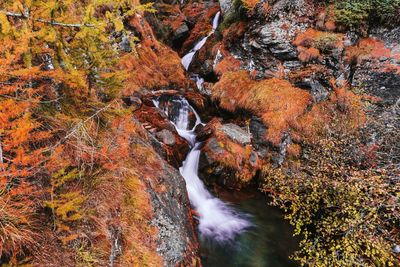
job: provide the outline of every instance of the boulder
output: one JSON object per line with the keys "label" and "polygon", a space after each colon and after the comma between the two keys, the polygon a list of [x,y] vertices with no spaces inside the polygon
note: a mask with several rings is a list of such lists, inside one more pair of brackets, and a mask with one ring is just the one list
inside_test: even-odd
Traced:
{"label": "boulder", "polygon": [[184,266],[200,266],[199,249],[199,245],[192,215],[190,202],[187,194],[185,181],[177,169],[172,167],[164,160],[160,156],[156,156],[153,163],[143,164],[138,165],[142,179],[145,183],[150,197],[151,204],[154,214],[150,223],[157,228],[158,240],[157,251],[163,258],[165,267]]}
{"label": "boulder", "polygon": [[189,145],[185,139],[178,134],[173,124],[169,120],[167,116],[161,111],[158,108],[149,106],[143,104],[140,109],[133,112],[134,116],[153,137],[151,140],[153,146],[160,155],[172,165],[178,168],[186,157],[189,150]]}
{"label": "boulder", "polygon": [[227,123],[229,124],[223,124],[220,129],[226,136],[235,142],[236,142],[242,145],[246,145],[251,143],[251,137],[250,133],[246,131],[242,128],[237,125],[232,123]]}
{"label": "boulder", "polygon": [[219,121],[214,121],[200,130],[200,136],[210,136],[203,144],[199,167],[199,175],[207,184],[217,184],[232,189],[239,190],[251,184],[261,166],[258,155],[250,143],[251,141],[250,134],[237,125],[231,123],[222,125]]}
{"label": "boulder", "polygon": [[166,129],[164,129],[156,133],[156,135],[155,135],[158,140],[164,144],[171,146],[175,145],[176,144],[176,140],[174,134],[170,131]]}

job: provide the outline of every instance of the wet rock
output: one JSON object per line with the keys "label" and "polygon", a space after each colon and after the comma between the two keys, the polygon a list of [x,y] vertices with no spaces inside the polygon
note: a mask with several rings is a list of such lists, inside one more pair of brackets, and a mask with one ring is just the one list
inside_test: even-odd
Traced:
{"label": "wet rock", "polygon": [[[157,100],[159,103],[159,108],[165,112],[166,112],[168,119],[176,123],[176,121],[179,117],[179,113],[181,112],[182,108],[182,97],[178,95],[170,95],[164,94],[157,98]],[[189,109],[190,110],[186,110],[189,114],[189,119],[187,127],[188,130],[193,128],[196,122],[196,118],[195,114],[193,110]]]}
{"label": "wet rock", "polygon": [[176,140],[174,134],[170,131],[166,129],[164,129],[159,132],[156,133],[156,138],[163,143],[171,146],[176,144]]}
{"label": "wet rock", "polygon": [[[232,189],[239,190],[249,185],[252,181],[260,167],[260,161],[258,155],[250,143],[250,134],[237,125],[231,123],[223,125],[218,122],[214,122],[211,127],[208,125],[204,128],[213,129],[207,131],[207,135],[212,132],[211,137],[206,140],[201,150],[202,152],[199,165],[199,175],[206,183],[211,184],[215,183]],[[207,130],[202,129],[203,132]]]}
{"label": "wet rock", "polygon": [[229,13],[233,5],[233,1],[231,0],[219,0],[222,15],[224,15],[224,16]]}
{"label": "wet rock", "polygon": [[175,128],[171,123],[166,115],[155,107],[151,107],[146,105],[142,105],[140,109],[136,110],[133,114],[137,119],[150,134],[151,132],[152,139],[150,139],[154,147],[159,154],[172,165],[178,168],[186,157],[189,150],[189,145],[185,139],[180,136],[177,132]]}
{"label": "wet rock", "polygon": [[234,124],[230,123],[222,125],[221,130],[227,137],[234,141],[239,143],[240,144],[245,145],[250,144],[251,140],[251,136],[249,132],[247,132],[240,127]]}
{"label": "wet rock", "polygon": [[195,131],[197,136],[196,135],[196,140],[200,141],[201,142],[205,141],[213,135],[215,131],[216,126],[220,124],[221,123],[221,119],[217,118],[214,118],[204,126],[200,124],[196,127]]}
{"label": "wet rock", "polygon": [[139,109],[142,105],[142,101],[139,97],[129,96],[130,97],[125,97],[122,99],[126,105],[134,108],[134,110],[135,110]]}
{"label": "wet rock", "polygon": [[187,194],[185,181],[178,171],[167,164],[161,160],[161,173],[154,170],[149,170],[152,177],[148,178],[149,191],[154,212],[154,217],[151,223],[158,229],[158,245],[157,249],[158,253],[162,255],[164,259],[164,266],[168,267],[179,266],[192,266],[200,263],[199,256],[199,250],[198,243],[191,215],[191,206]]}
{"label": "wet rock", "polygon": [[176,30],[173,35],[173,41],[176,42],[184,40],[189,34],[189,28],[187,24],[185,23],[184,23],[177,29]]}

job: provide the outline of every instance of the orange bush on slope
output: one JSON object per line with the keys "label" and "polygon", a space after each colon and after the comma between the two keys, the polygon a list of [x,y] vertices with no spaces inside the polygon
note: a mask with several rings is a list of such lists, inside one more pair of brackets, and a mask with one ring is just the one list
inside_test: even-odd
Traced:
{"label": "orange bush on slope", "polygon": [[296,38],[293,42],[294,45],[297,46],[299,54],[299,59],[304,62],[308,62],[315,59],[319,58],[320,54],[328,52],[335,48],[339,48],[343,47],[343,34],[338,34],[332,33],[319,31],[309,28],[305,32],[298,34]]}
{"label": "orange bush on slope", "polygon": [[228,169],[231,172],[235,173],[234,178],[235,179],[234,184],[229,185],[237,189],[246,185],[255,177],[257,170],[260,170],[259,160],[256,158],[252,164],[251,157],[256,155],[251,144],[242,145],[229,138],[223,130],[221,130],[221,123],[217,121],[209,126],[214,130],[215,139],[222,153],[215,153],[211,148],[213,139],[208,140],[202,150],[202,151],[206,152],[208,157],[212,158],[213,161],[218,163],[217,168],[223,167]]}
{"label": "orange bush on slope", "polygon": [[390,49],[386,48],[383,42],[379,40],[372,38],[365,38],[360,41],[356,46],[348,47],[345,52],[345,60],[349,62],[360,62],[365,59],[378,59],[381,57],[390,57],[391,53]]}
{"label": "orange bush on slope", "polygon": [[283,133],[289,129],[290,122],[294,120],[304,113],[311,101],[311,97],[309,93],[305,91],[292,86],[288,81],[275,78],[266,80],[258,81],[252,80],[246,71],[240,71],[238,72],[229,72],[224,74],[221,79],[213,88],[212,93],[212,97],[219,100],[222,107],[228,110],[233,111],[240,108],[249,110],[257,114],[261,117],[268,127],[266,138],[276,146],[280,143]]}
{"label": "orange bush on slope", "polygon": [[148,46],[145,46],[137,48],[137,55],[131,54],[127,54],[121,59],[120,68],[126,71],[127,75],[123,92],[121,93],[124,95],[130,95],[134,92],[144,88],[150,89],[155,88],[160,88],[170,86],[187,87],[187,80],[179,57],[176,52],[173,51],[169,48],[161,46],[156,50],[155,50]]}
{"label": "orange bush on slope", "polygon": [[311,110],[301,116],[295,121],[293,121],[291,125],[293,130],[292,135],[293,139],[297,142],[305,141],[311,143],[320,136],[324,136],[334,129],[343,132],[350,134],[358,130],[366,121],[366,117],[362,100],[362,96],[355,94],[346,87],[339,88],[335,88],[328,100],[319,103],[313,106]]}

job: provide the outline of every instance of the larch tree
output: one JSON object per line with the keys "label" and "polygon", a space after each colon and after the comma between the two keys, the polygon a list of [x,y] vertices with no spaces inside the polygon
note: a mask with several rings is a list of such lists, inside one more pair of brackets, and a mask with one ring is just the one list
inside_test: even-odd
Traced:
{"label": "larch tree", "polygon": [[[75,171],[73,167],[79,168],[75,143],[68,147],[68,139],[77,136],[80,132],[97,131],[104,117],[101,113],[105,113],[110,109],[112,114],[119,114],[114,104],[124,80],[124,73],[116,68],[121,38],[133,48],[136,39],[132,34],[124,29],[124,21],[136,12],[147,10],[151,10],[150,5],[141,5],[136,1],[123,0],[81,1],[37,0],[13,1],[8,0],[0,2],[0,208],[2,212],[0,219],[0,258],[6,257],[16,263],[18,255],[24,252],[27,247],[34,248],[35,238],[35,219],[37,208],[47,205],[53,209],[53,215],[61,216],[67,222],[79,218],[79,211],[72,218],[56,204],[64,204],[67,198],[79,206],[84,200],[78,196],[61,194],[59,187],[83,170]],[[50,191],[51,201],[41,201]],[[51,186],[52,189],[37,189],[44,186]],[[68,160],[68,152],[74,160]],[[88,128],[87,123],[93,124]]]}

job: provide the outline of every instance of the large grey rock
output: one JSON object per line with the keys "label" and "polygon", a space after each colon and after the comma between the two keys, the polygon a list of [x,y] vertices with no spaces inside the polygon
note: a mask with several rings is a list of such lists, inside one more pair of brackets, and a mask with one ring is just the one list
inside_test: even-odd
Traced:
{"label": "large grey rock", "polygon": [[251,137],[250,133],[244,130],[240,127],[237,125],[230,123],[229,123],[221,126],[221,128],[222,132],[226,134],[230,139],[238,143],[243,145],[250,144],[251,142]]}
{"label": "large grey rock", "polygon": [[311,90],[310,91],[314,101],[316,103],[323,101],[327,99],[329,95],[329,92],[319,81],[313,80],[311,81],[310,82],[310,86]]}
{"label": "large grey rock", "polygon": [[175,40],[179,40],[183,38],[189,34],[189,28],[186,23],[183,23],[174,33],[173,39],[174,38]]}
{"label": "large grey rock", "polygon": [[291,41],[288,37],[288,30],[282,27],[281,22],[280,21],[276,22],[273,22],[269,24],[262,27],[259,31],[259,35],[257,39],[253,40],[252,45],[257,48],[268,48],[273,55],[280,59],[287,60],[293,60],[297,58],[297,52],[296,48],[292,45]]}
{"label": "large grey rock", "polygon": [[123,35],[122,40],[119,45],[121,50],[128,53],[132,52],[132,48],[128,37]]}
{"label": "large grey rock", "polygon": [[267,143],[265,139],[267,128],[264,124],[260,118],[253,116],[250,122],[250,131],[252,135],[253,139],[253,143],[257,149],[259,145],[267,145]]}
{"label": "large grey rock", "polygon": [[156,133],[156,138],[163,143],[171,146],[175,144],[176,142],[176,140],[174,134],[170,131],[166,129],[164,129]]}
{"label": "large grey rock", "polygon": [[219,0],[222,15],[224,15],[228,14],[231,10],[231,9],[233,6],[233,1],[231,0]]}
{"label": "large grey rock", "polygon": [[[151,223],[158,228],[158,244],[157,251],[164,257],[164,267],[171,267],[179,265],[183,266],[187,266],[192,263],[192,259],[197,257],[198,253],[198,246],[196,249],[197,240],[193,225],[192,219],[190,216],[191,212],[191,208],[186,189],[186,185],[184,179],[176,169],[165,163],[162,163],[162,172],[158,174],[150,184],[149,191],[154,212],[154,217]],[[160,191],[160,184],[165,189]]]}

